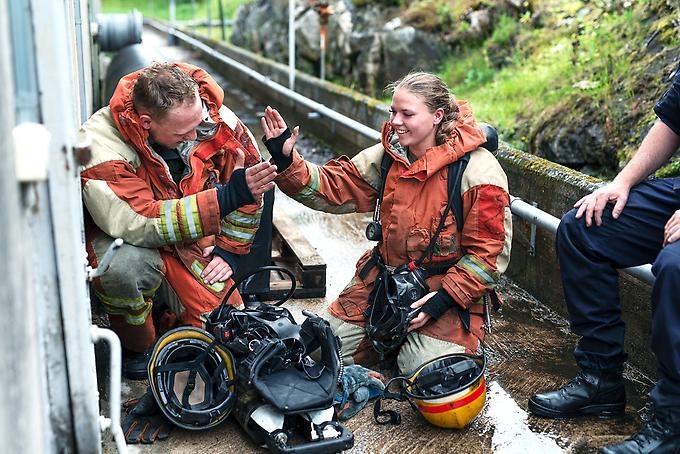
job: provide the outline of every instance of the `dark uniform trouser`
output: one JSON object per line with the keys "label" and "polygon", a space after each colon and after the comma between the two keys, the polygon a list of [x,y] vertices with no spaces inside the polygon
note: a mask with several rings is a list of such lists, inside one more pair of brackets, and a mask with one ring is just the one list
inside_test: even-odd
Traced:
{"label": "dark uniform trouser", "polygon": [[652,271],[656,278],[652,294],[651,345],[658,364],[658,382],[650,394],[657,410],[680,410],[680,240],[662,248],[664,226],[673,213],[680,208],[680,178],[644,181],[631,190],[627,204],[618,219],[612,219],[610,203],[603,215],[602,225],[586,227],[583,218],[575,219],[575,209],[566,214],[559,226],[556,239],[557,252],[572,331],[581,337],[573,353],[580,368],[620,374],[626,357],[624,350],[624,335],[625,325],[621,318],[617,269],[653,263]]}

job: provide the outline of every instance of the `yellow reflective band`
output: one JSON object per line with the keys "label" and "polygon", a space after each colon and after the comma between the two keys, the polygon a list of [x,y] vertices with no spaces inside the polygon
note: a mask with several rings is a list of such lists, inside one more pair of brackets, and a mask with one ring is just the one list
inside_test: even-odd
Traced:
{"label": "yellow reflective band", "polygon": [[310,199],[314,199],[319,190],[320,184],[320,180],[318,168],[317,166],[308,162],[304,162],[307,166],[310,173],[310,179],[306,186],[293,198],[303,200]]}
{"label": "yellow reflective band", "polygon": [[197,196],[191,196],[191,206],[194,223],[196,231],[196,238],[201,238],[204,236],[202,230],[199,213],[198,207]]}
{"label": "yellow reflective band", "polygon": [[201,274],[204,269],[203,265],[196,260],[192,263],[191,268],[192,273],[198,280],[198,281],[215,293],[219,293],[223,290],[225,286],[224,282],[216,282],[212,284],[208,284],[201,276]]}
{"label": "yellow reflective band", "polygon": [[163,234],[166,240],[171,243],[175,243],[178,242],[178,238],[173,222],[173,215],[175,202],[171,201],[161,201],[161,209],[160,218],[162,229]]}
{"label": "yellow reflective band", "polygon": [[198,214],[198,210],[196,196],[188,196],[180,200],[180,209],[182,218],[185,222],[182,224],[186,226],[183,232],[182,239],[197,239],[203,236],[202,235],[200,225],[200,220]]}
{"label": "yellow reflective band", "polygon": [[496,283],[493,272],[492,272],[477,258],[469,255],[465,255],[459,260],[458,265],[466,270],[473,275],[488,288],[493,288]]}
{"label": "yellow reflective band", "polygon": [[237,210],[230,213],[223,218],[223,222],[228,222],[234,225],[237,225],[243,227],[248,227],[257,229],[259,227],[261,214],[262,210],[258,209],[256,213],[252,214],[241,212]]}

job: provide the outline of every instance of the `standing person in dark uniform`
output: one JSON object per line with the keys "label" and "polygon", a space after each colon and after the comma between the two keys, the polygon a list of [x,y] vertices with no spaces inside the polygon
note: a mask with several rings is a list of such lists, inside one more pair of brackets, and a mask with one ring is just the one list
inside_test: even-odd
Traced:
{"label": "standing person in dark uniform", "polygon": [[579,200],[574,209],[565,215],[558,228],[556,245],[572,332],[581,336],[573,353],[581,370],[575,378],[558,390],[534,395],[529,399],[529,410],[536,415],[559,418],[583,415],[619,416],[624,413],[626,399],[622,372],[627,356],[624,350],[624,323],[621,318],[617,269],[653,263],[652,271],[656,278],[652,294],[651,346],[657,360],[658,380],[650,395],[654,408],[654,416],[642,429],[620,444],[604,447],[603,453],[680,453],[680,240],[680,177],[646,180],[649,175],[664,164],[680,146],[680,71],[676,71],[672,86],[653,108],[659,119],[653,126],[632,159],[613,181]]}

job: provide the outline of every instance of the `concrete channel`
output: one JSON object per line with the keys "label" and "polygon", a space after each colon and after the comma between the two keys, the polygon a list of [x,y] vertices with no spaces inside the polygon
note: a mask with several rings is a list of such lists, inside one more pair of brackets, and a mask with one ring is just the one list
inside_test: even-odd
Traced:
{"label": "concrete channel", "polygon": [[[630,366],[625,370],[629,399],[624,418],[613,420],[591,418],[557,421],[530,416],[527,412],[527,400],[534,392],[559,386],[578,372],[570,354],[576,339],[569,332],[567,323],[560,312],[542,303],[507,277],[500,282],[500,291],[505,303],[501,312],[494,314],[494,331],[487,338],[489,360],[487,404],[479,416],[466,430],[442,430],[429,425],[405,403],[385,403],[391,408],[400,411],[402,418],[401,426],[379,426],[373,420],[370,407],[345,423],[355,436],[354,453],[523,453],[530,452],[557,453],[561,452],[582,453],[596,452],[602,445],[620,440],[634,431],[647,413],[645,397],[652,384],[652,379],[638,368]],[[328,265],[326,297],[289,300],[286,304],[298,317],[303,309],[319,313],[340,291],[352,276],[356,259],[373,244],[364,238],[365,225],[371,217],[367,214],[331,215],[310,210],[277,192],[273,210],[285,212]],[[265,452],[252,443],[235,422],[230,419],[217,427],[202,433],[175,429],[168,440],[129,448],[131,453],[180,453]],[[267,101],[255,99],[232,83],[234,79],[196,53],[183,48],[167,45],[167,36],[146,29],[143,42],[167,61],[188,61],[205,68],[217,79],[227,94],[226,104],[251,127],[256,137],[260,137],[259,117]],[[289,122],[300,122],[302,135],[299,143],[305,158],[321,163],[333,156],[335,152],[306,132],[304,119],[299,116]],[[147,382],[123,381],[123,400],[142,395]],[[115,446],[108,442],[104,447],[104,453],[115,453]],[[102,398],[106,401],[106,390],[102,389]]]}

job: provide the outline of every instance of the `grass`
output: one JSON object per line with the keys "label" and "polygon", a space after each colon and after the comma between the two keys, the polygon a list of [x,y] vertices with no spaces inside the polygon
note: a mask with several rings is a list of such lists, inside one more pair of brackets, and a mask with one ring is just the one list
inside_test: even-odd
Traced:
{"label": "grass", "polygon": [[440,74],[452,89],[458,98],[469,100],[477,119],[496,125],[504,138],[520,149],[526,150],[526,135],[528,128],[522,128],[517,125],[536,117],[548,107],[557,103],[571,91],[570,77],[563,77],[570,73],[571,65],[570,47],[566,39],[562,39],[549,48],[541,48],[528,59],[522,59],[516,55],[512,64],[498,70],[491,68],[485,54],[475,49],[471,49],[462,56],[450,60],[444,65]]}
{"label": "grass", "polygon": [[[102,13],[124,13],[136,9],[140,11],[144,17],[154,18],[161,20],[169,20],[169,0],[101,0]],[[208,6],[208,0],[176,0],[176,19],[181,21],[184,20],[203,20],[207,19]],[[221,1],[224,12],[225,18],[234,18],[236,10],[239,6],[248,2],[248,0],[210,0],[210,6],[211,16],[214,21],[219,20],[219,2]]]}
{"label": "grass", "polygon": [[[519,149],[527,150],[527,135],[531,122],[543,112],[559,103],[586,97],[595,105],[607,105],[614,96],[625,101],[634,96],[631,90],[621,92],[617,82],[629,76],[633,59],[625,43],[641,32],[641,11],[628,9],[620,12],[600,12],[596,18],[590,17],[579,23],[561,27],[555,25],[539,28],[524,26],[521,18],[501,17],[492,35],[480,45],[467,48],[464,52],[452,56],[441,65],[440,74],[459,98],[469,100],[477,118],[497,126],[506,140]],[[503,49],[508,53],[503,68],[494,69],[488,53],[495,48]]]}

